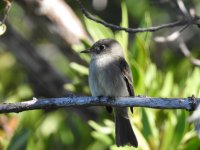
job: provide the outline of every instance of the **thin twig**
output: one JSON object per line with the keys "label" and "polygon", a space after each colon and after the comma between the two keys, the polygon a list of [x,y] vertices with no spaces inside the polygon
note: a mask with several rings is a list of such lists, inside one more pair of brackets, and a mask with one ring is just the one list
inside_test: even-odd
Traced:
{"label": "thin twig", "polygon": [[193,57],[190,51],[184,41],[182,39],[180,40],[179,41],[179,47],[182,53],[189,59],[191,63],[197,66],[200,66],[200,59],[197,59]]}
{"label": "thin twig", "polygon": [[157,42],[163,43],[164,42],[170,42],[174,41],[179,38],[182,32],[187,29],[190,25],[191,24],[187,24],[181,28],[177,31],[176,31],[165,37],[166,36],[158,36],[153,39]]}
{"label": "thin twig", "polygon": [[190,14],[187,9],[183,1],[181,0],[177,0],[177,4],[180,10],[184,16],[185,17],[188,19],[191,19],[192,17],[191,18]]}
{"label": "thin twig", "polygon": [[78,3],[82,12],[88,19],[93,20],[93,21],[101,24],[114,30],[120,30],[131,33],[146,32],[152,32],[167,28],[171,28],[179,26],[183,26],[189,24],[197,24],[197,23],[200,18],[200,17],[196,16],[191,19],[188,20],[187,18],[185,19],[179,20],[171,23],[165,24],[159,26],[144,28],[126,28],[115,25],[107,22],[103,20],[101,20],[95,17],[88,11],[86,9],[83,5],[80,0],[76,0]]}
{"label": "thin twig", "polygon": [[5,103],[0,105],[0,113],[20,112],[29,110],[42,109],[51,109],[67,107],[78,107],[83,106],[81,107],[94,106],[104,106],[123,107],[127,107],[131,106],[138,107],[145,107],[159,109],[177,109],[194,110],[200,102],[200,98],[196,98],[195,100],[191,100],[191,98],[161,98],[139,97],[118,97],[114,98],[102,97],[96,97],[76,96],[72,96],[68,97],[58,98],[42,99],[38,100],[35,98],[32,100],[23,102],[11,103]]}

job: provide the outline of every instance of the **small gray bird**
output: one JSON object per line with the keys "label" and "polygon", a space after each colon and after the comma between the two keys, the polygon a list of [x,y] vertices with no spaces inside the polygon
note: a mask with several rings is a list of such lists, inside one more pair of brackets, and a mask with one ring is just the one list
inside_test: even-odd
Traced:
{"label": "small gray bird", "polygon": [[[82,53],[90,53],[92,57],[90,64],[89,75],[89,84],[92,96],[107,96],[111,97],[126,96],[134,96],[132,81],[132,75],[129,67],[127,63],[124,58],[122,48],[118,42],[112,39],[103,39],[98,41],[90,48],[81,52]],[[119,146],[131,145],[137,148],[138,143],[135,135],[133,131],[129,119],[128,110],[126,107],[114,108],[115,120],[115,127],[116,141],[116,145]],[[108,112],[112,112],[112,107],[107,107]]]}

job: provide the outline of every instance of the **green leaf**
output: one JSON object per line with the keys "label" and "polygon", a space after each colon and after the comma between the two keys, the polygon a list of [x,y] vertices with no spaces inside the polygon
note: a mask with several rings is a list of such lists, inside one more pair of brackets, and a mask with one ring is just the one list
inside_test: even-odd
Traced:
{"label": "green leaf", "polygon": [[168,73],[167,71],[167,74],[164,80],[163,86],[160,92],[160,96],[163,97],[169,97],[170,96],[173,89],[173,85],[174,83],[173,78],[173,74],[170,70]]}
{"label": "green leaf", "polygon": [[160,147],[161,145],[160,149],[163,150],[168,150],[170,145],[171,145],[170,141],[171,142],[173,138],[173,136],[175,125],[174,121],[175,119],[175,115],[171,112],[168,113],[169,117],[168,115],[168,120],[166,120],[163,122],[163,126],[162,135],[160,135],[162,138],[161,144]]}
{"label": "green leaf", "polygon": [[[121,45],[123,49],[124,55],[126,60],[128,61],[128,33],[124,31],[119,31],[115,33],[115,38]],[[122,20],[120,26],[123,27],[128,27],[128,12],[126,4],[126,1],[124,0],[122,0],[121,6],[122,12]]]}
{"label": "green leaf", "polygon": [[147,62],[149,61],[149,57],[147,55],[146,50],[145,48],[143,39],[140,37],[142,36],[137,34],[135,37],[135,41],[134,39],[135,44],[133,45],[133,49],[135,52],[134,51],[136,59],[136,60],[138,64],[142,67],[145,67],[145,69],[148,63]]}
{"label": "green leaf", "polygon": [[135,60],[131,60],[130,63],[131,69],[133,76],[133,83],[136,88],[137,86],[137,93],[143,93],[144,91],[144,72],[143,70]]}
{"label": "green leaf", "polygon": [[[155,116],[154,118],[155,114],[153,113],[154,112],[148,109],[142,109],[142,121],[143,127],[142,131],[145,138],[146,137],[148,140],[149,141],[154,143],[149,144],[152,145],[152,144],[154,145],[158,144],[155,142],[157,142],[159,138],[158,134],[159,135],[157,132],[155,124]],[[153,136],[154,140],[152,141],[151,140]]]}
{"label": "green leaf", "polygon": [[92,37],[95,41],[106,38],[113,38],[114,36],[111,30],[108,28],[104,26],[89,19],[85,17],[84,18],[84,19],[87,30]]}
{"label": "green leaf", "polygon": [[[134,57],[139,65],[142,67],[146,68],[148,65],[150,61],[150,57],[149,50],[151,39],[152,33],[145,32],[145,33],[136,34],[135,38],[133,42],[135,42],[131,45],[132,49],[132,54],[133,52],[135,56]],[[145,13],[145,18],[141,21],[140,26],[142,27],[146,27],[151,25],[151,20],[150,15],[147,11],[147,13]]]}
{"label": "green leaf", "polygon": [[59,128],[59,125],[62,120],[61,114],[60,116],[58,112],[55,113],[52,113],[47,116],[42,122],[42,123],[39,128],[39,130],[42,136],[47,137],[54,133],[56,133]]}
{"label": "green leaf", "polygon": [[17,131],[17,132],[13,137],[8,146],[7,150],[21,150],[26,149],[27,144],[30,136],[31,136],[31,130],[27,128],[22,129],[24,130]]}
{"label": "green leaf", "polygon": [[[143,39],[144,37],[143,41],[144,39],[144,44],[146,52],[149,57],[150,53],[149,55],[149,49],[152,37],[152,33],[151,32],[147,32],[145,33]],[[147,11],[145,14],[145,21],[146,25],[143,26],[147,27],[152,26],[152,21],[151,20],[150,13]]]}
{"label": "green leaf", "polygon": [[104,144],[107,145],[111,145],[113,143],[110,137],[109,136],[99,132],[92,132],[92,136],[96,139],[100,141]]}
{"label": "green leaf", "polygon": [[198,138],[196,137],[191,139],[190,138],[190,142],[189,140],[188,142],[183,149],[186,150],[198,150],[200,146],[200,143]]}
{"label": "green leaf", "polygon": [[91,121],[88,122],[90,126],[96,130],[98,132],[105,134],[111,134],[112,133],[112,129],[110,127],[102,126],[101,126],[94,121],[89,120]]}
{"label": "green leaf", "polygon": [[152,134],[151,125],[149,119],[150,116],[148,116],[146,110],[144,109],[142,109],[142,115],[143,129],[143,133],[146,138],[150,138],[150,137]]}
{"label": "green leaf", "polygon": [[74,62],[72,62],[71,64],[70,62],[70,67],[80,73],[84,75],[88,75],[89,73],[88,67],[87,69],[85,66],[84,66]]}
{"label": "green leaf", "polygon": [[199,81],[200,73],[200,69],[197,67],[196,66],[192,73],[189,77],[186,82],[184,93],[184,96],[191,96],[193,94],[196,96],[200,96],[200,95],[196,95],[199,93],[200,93],[200,79]]}
{"label": "green leaf", "polygon": [[[111,138],[109,137],[109,133],[110,135],[113,131],[113,128],[105,126],[102,126],[98,124],[94,121],[89,120],[91,121],[88,122],[91,127],[95,129],[96,130],[92,132],[92,136],[96,139],[107,145],[111,145],[113,142]],[[112,124],[107,121],[104,121],[104,122],[110,124],[110,125]]]}
{"label": "green leaf", "polygon": [[178,149],[178,145],[179,146],[181,141],[183,137],[185,132],[186,122],[186,117],[185,112],[181,110],[177,110],[178,115],[177,118],[177,123],[174,131],[173,138],[171,140],[170,149]]}
{"label": "green leaf", "polygon": [[149,88],[151,87],[153,82],[155,82],[156,74],[157,70],[156,69],[156,65],[151,63],[147,69],[147,70],[145,74],[145,80],[144,78],[145,85],[148,89]]}

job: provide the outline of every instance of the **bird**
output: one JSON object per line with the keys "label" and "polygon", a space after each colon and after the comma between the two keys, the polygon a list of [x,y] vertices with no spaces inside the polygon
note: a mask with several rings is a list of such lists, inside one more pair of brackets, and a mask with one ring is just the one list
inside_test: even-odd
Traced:
{"label": "bird", "polygon": [[[92,45],[91,48],[81,51],[81,53],[87,53],[91,55],[91,59],[89,67],[89,85],[92,96],[100,96],[98,97],[104,96],[111,97],[130,96],[134,96],[133,83],[132,74],[129,66],[124,57],[123,51],[121,45],[117,41],[113,39],[108,38],[99,40]],[[111,113],[114,108],[115,128],[115,134],[116,144],[118,147],[127,145],[135,147],[138,147],[138,142],[130,122],[128,112],[128,107],[117,107],[113,108],[111,106],[107,106],[107,111]],[[134,109],[131,107],[131,112]]]}

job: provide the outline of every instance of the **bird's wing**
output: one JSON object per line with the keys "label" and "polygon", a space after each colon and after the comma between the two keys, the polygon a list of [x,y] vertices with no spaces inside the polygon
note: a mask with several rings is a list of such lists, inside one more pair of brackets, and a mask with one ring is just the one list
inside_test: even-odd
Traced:
{"label": "bird's wing", "polygon": [[[133,87],[133,83],[132,74],[130,69],[127,63],[124,58],[120,57],[119,59],[119,63],[120,69],[122,73],[124,81],[125,81],[128,92],[129,92],[129,96],[135,96]],[[130,107],[131,112],[133,113],[133,107]]]}

